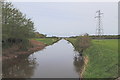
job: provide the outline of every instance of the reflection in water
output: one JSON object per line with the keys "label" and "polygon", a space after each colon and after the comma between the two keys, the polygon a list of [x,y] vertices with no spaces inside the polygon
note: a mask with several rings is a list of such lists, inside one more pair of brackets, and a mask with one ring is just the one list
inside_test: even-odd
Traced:
{"label": "reflection in water", "polygon": [[[12,60],[8,62],[3,62],[3,77],[8,78],[79,78],[83,68],[83,64],[84,64],[83,60],[80,54],[79,53],[74,51],[74,46],[73,48],[72,44],[67,41],[62,39],[58,42],[50,46],[47,46],[46,49],[42,50],[43,51],[38,51],[32,54],[28,57],[27,58],[23,58],[15,60]],[[72,58],[74,57],[74,59]],[[74,53],[74,56],[73,55]]]}
{"label": "reflection in water", "polygon": [[79,54],[81,53],[76,52],[74,55],[74,62],[73,63],[75,67],[76,72],[79,73],[80,76],[84,67],[84,62],[83,57]]}
{"label": "reflection in water", "polygon": [[36,66],[36,64],[35,59],[29,59],[31,60],[27,59],[19,59],[15,60],[11,62],[8,63],[10,64],[6,63],[8,64],[3,64],[2,71],[3,69],[3,79],[4,77],[11,78],[29,78],[33,75],[34,69]]}

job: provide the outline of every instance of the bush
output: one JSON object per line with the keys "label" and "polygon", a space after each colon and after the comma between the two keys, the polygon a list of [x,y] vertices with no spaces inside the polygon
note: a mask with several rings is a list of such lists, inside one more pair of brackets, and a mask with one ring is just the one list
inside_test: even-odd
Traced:
{"label": "bush", "polygon": [[79,52],[83,52],[83,50],[87,49],[91,44],[91,40],[89,36],[85,35],[84,36],[80,36],[76,38],[78,39],[75,41],[75,50]]}

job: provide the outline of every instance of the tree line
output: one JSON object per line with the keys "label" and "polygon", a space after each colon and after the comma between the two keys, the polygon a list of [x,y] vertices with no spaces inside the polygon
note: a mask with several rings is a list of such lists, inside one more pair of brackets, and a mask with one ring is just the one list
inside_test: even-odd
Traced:
{"label": "tree line", "polygon": [[[102,36],[94,35],[90,35],[88,36],[92,39],[120,39],[120,35],[100,35]],[[76,38],[80,36],[78,36],[72,36],[69,38]]]}
{"label": "tree line", "polygon": [[35,33],[34,24],[31,19],[26,17],[27,16],[20,11],[20,10],[15,8],[12,3],[8,2],[2,2],[2,42],[3,48],[7,46],[8,47],[15,44],[20,44],[20,43],[24,46],[28,46],[29,42],[29,39],[35,37],[36,34]]}
{"label": "tree line", "polygon": [[25,15],[24,15],[17,9],[13,7],[12,3],[7,2],[3,2],[2,9],[2,24],[3,36],[3,40],[10,38],[22,38],[20,39],[24,38],[28,38],[33,37],[34,31],[35,31],[34,28],[34,24],[31,19],[28,18],[28,20]]}

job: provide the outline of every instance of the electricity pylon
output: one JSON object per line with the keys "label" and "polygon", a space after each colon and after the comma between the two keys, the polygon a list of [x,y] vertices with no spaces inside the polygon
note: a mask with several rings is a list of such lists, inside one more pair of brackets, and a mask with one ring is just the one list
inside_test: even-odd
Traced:
{"label": "electricity pylon", "polygon": [[97,18],[98,23],[97,21],[97,27],[96,32],[99,39],[101,39],[103,34],[102,22],[102,18],[103,12],[102,14],[100,10],[96,11],[97,16],[94,17]]}

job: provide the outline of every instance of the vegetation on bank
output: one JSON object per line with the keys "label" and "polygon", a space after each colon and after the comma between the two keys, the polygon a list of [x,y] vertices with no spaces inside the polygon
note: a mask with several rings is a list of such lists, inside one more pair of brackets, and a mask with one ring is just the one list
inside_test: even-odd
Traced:
{"label": "vegetation on bank", "polygon": [[69,38],[65,39],[72,43],[76,51],[77,51],[82,54],[83,52],[84,51],[91,46],[91,38],[87,35],[83,35],[85,36],[79,36],[75,38]]}
{"label": "vegetation on bank", "polygon": [[85,36],[80,36],[76,38],[75,45],[74,46],[76,51],[77,51],[82,54],[84,50],[86,50],[89,46],[90,48],[91,42],[91,40],[89,36],[87,35],[83,35]]}
{"label": "vegetation on bank", "polygon": [[34,26],[34,25],[33,21],[29,18],[27,18],[25,14],[23,14],[20,10],[15,8],[12,4],[13,3],[7,2],[2,2],[2,48],[3,60],[7,60],[15,58],[17,58],[22,55],[23,56],[28,55],[36,51],[43,49],[46,45],[50,45],[54,43],[60,39],[56,38],[46,38],[47,35],[43,34],[40,33],[35,31]]}
{"label": "vegetation on bank", "polygon": [[13,3],[7,2],[3,2],[2,5],[2,45],[3,49],[7,49],[13,47],[11,46],[16,46],[21,50],[27,51],[27,50],[33,46],[30,41],[33,38],[37,38],[33,40],[35,40],[40,41],[46,44],[47,45],[48,45],[52,44],[58,40],[60,39],[56,38],[46,38],[47,35],[39,33],[40,32],[35,32],[34,25],[34,24],[31,19],[26,17],[27,16],[23,14],[20,10],[15,8],[12,4]]}
{"label": "vegetation on bank", "polygon": [[50,37],[52,38],[37,38],[33,39],[36,40],[42,42],[47,45],[51,45],[56,42],[60,40],[60,38],[54,38]]}
{"label": "vegetation on bank", "polygon": [[35,36],[35,33],[34,24],[31,19],[26,17],[26,15],[25,15],[13,6],[12,3],[8,2],[2,2],[2,45],[3,49],[5,48],[9,48],[14,45],[19,45],[20,47],[20,49],[27,50],[28,47],[30,47],[29,39]]}
{"label": "vegetation on bank", "polygon": [[[83,53],[83,56],[88,56],[88,58],[89,60],[85,70],[83,74],[83,77],[86,78],[114,78],[118,77],[118,39],[114,39],[100,40],[99,41],[94,39],[93,41],[92,39],[92,43],[90,47],[86,49]],[[69,40],[74,46],[75,44],[76,38],[69,38],[66,40]]]}

